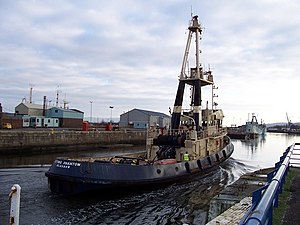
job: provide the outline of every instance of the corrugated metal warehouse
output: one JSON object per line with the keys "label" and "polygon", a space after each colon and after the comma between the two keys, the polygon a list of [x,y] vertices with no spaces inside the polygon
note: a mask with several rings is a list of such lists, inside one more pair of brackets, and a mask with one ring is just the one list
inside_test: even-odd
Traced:
{"label": "corrugated metal warehouse", "polygon": [[150,126],[169,127],[170,125],[171,117],[163,113],[145,110],[135,108],[135,109],[129,111],[120,115],[120,119],[119,126],[122,127],[129,127],[145,129]]}
{"label": "corrugated metal warehouse", "polygon": [[21,103],[15,107],[15,113],[21,115],[39,116],[43,116],[43,105],[28,103]]}

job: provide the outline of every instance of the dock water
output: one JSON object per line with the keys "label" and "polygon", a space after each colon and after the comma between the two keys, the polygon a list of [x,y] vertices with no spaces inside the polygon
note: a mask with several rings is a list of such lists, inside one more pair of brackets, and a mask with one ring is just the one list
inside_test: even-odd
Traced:
{"label": "dock water", "polygon": [[[211,204],[207,203],[203,210],[196,208],[190,201],[186,201],[188,196],[195,197],[195,193],[190,190],[198,190],[202,183],[211,184],[217,179],[221,178],[222,173],[214,173],[206,179],[202,181],[198,180],[185,185],[177,185],[147,193],[139,193],[118,199],[110,199],[106,200],[91,198],[74,198],[71,202],[67,199],[62,199],[50,193],[47,187],[47,181],[44,175],[48,168],[29,168],[30,165],[40,164],[45,165],[48,161],[49,155],[42,154],[33,156],[29,158],[24,156],[20,157],[16,156],[6,163],[14,164],[14,168],[0,170],[1,179],[0,182],[0,199],[3,204],[0,205],[0,221],[8,221],[8,207],[7,202],[8,191],[14,183],[18,180],[22,188],[21,220],[23,224],[82,224],[86,223],[111,224],[116,221],[120,224],[125,224],[129,221],[133,220],[153,224],[170,224],[170,220],[174,223],[199,224],[203,224],[207,223],[206,217],[209,215],[211,221],[226,222],[218,217],[215,221],[213,217],[221,213],[208,213]],[[241,201],[246,196],[251,196],[251,190],[248,191],[249,195],[244,194],[252,186],[248,183],[254,184],[253,189],[262,187],[260,181],[264,183],[264,176],[267,172],[259,169],[272,167],[282,154],[283,150],[291,144],[297,142],[300,136],[292,136],[284,134],[275,134],[271,133],[263,140],[258,139],[257,142],[234,140],[235,150],[236,150],[226,166],[217,171],[229,175],[229,181],[222,182],[224,191],[214,198],[213,201],[219,201],[217,208],[222,209],[223,213],[227,209]],[[249,177],[254,170],[261,171],[250,181]],[[97,152],[87,152],[85,153],[88,157],[104,153]],[[296,213],[300,206],[295,206],[293,211]],[[101,149],[101,152],[105,150],[109,154],[111,150]],[[28,168],[23,167],[19,169],[20,165],[27,165]],[[247,174],[237,181],[245,172]],[[186,220],[190,216],[193,220]],[[239,194],[234,193],[237,189]],[[57,155],[61,156],[61,153],[52,155]],[[33,216],[35,219],[34,223],[32,220]],[[299,190],[300,186],[296,186]],[[192,192],[187,196],[186,194]],[[292,223],[285,223],[289,225]]]}

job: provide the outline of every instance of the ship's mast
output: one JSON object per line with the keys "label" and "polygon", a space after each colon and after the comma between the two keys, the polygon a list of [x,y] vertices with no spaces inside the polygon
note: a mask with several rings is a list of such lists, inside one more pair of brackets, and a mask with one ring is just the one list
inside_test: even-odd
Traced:
{"label": "ship's mast", "polygon": [[188,29],[189,29],[189,32],[186,46],[183,59],[181,71],[180,75],[180,79],[182,79],[188,75],[185,74],[186,68],[186,66],[188,62],[188,57],[192,39],[194,33],[196,37],[196,39],[195,37],[196,47],[196,76],[200,78],[204,74],[201,75],[200,73],[199,54],[200,53],[199,49],[199,45],[200,35],[202,34],[202,30],[201,26],[198,21],[198,16],[194,16]]}
{"label": "ship's mast", "polygon": [[[183,60],[179,79],[179,83],[178,87],[175,101],[171,121],[171,127],[173,131],[179,129],[182,110],[182,106],[185,86],[185,84],[192,86],[191,107],[190,117],[192,115],[194,125],[197,131],[200,129],[200,124],[202,120],[201,111],[201,87],[206,85],[213,84],[212,76],[210,70],[208,74],[208,79],[203,79],[203,69],[200,64],[200,53],[199,46],[200,36],[202,33],[202,28],[198,20],[198,16],[193,16],[189,28],[188,26],[189,31],[186,45]],[[189,73],[186,75],[186,67],[188,63],[188,58],[192,39],[195,35],[195,58],[195,67],[190,69]]]}

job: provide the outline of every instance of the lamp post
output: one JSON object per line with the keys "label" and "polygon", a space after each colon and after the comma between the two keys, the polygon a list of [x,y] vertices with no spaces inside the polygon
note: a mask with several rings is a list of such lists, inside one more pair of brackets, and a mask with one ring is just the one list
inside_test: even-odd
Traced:
{"label": "lamp post", "polygon": [[111,124],[112,122],[112,111],[114,107],[113,106],[109,106],[110,110],[111,109],[110,122]]}
{"label": "lamp post", "polygon": [[90,124],[92,121],[92,105],[93,101],[90,101]]}

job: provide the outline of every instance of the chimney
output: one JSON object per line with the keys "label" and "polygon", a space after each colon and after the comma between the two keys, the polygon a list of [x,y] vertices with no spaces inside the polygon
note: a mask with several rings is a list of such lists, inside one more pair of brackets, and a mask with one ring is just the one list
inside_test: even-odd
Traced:
{"label": "chimney", "polygon": [[46,114],[46,96],[44,96],[43,105],[43,116],[47,115]]}

